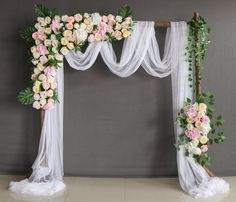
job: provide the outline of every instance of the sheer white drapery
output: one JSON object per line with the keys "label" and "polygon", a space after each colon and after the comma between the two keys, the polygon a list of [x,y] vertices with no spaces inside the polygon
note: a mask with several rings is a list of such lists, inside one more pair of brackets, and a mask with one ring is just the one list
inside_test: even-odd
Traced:
{"label": "sheer white drapery", "polygon": [[[91,67],[94,63],[99,53],[110,70],[115,74],[121,77],[127,77],[133,74],[141,65],[148,74],[157,77],[165,77],[171,74],[172,82],[172,88],[174,123],[178,111],[183,107],[184,101],[187,97],[192,98],[192,92],[189,87],[188,76],[188,67],[184,56],[184,52],[187,41],[187,26],[185,22],[171,22],[171,28],[167,29],[165,46],[163,59],[161,59],[158,45],[155,36],[154,22],[136,22],[132,36],[125,40],[123,45],[121,57],[120,61],[118,62],[114,51],[110,42],[96,42],[90,43],[84,53],[78,52],[70,52],[65,56],[71,67],[78,70],[85,70]],[[33,172],[29,179],[26,179],[19,182],[11,182],[9,189],[14,192],[38,195],[50,195],[66,188],[62,181],[63,173],[63,96],[64,92],[63,67],[57,71],[58,95],[60,101],[53,110],[46,111],[41,136],[38,155],[33,165]],[[195,197],[205,197],[213,195],[217,193],[223,193],[229,191],[229,185],[222,179],[215,177],[211,178],[202,167],[191,157],[186,157],[182,149],[177,153],[177,157],[179,177],[180,184],[184,191]],[[181,129],[175,125],[175,133],[177,137],[181,133]]]}

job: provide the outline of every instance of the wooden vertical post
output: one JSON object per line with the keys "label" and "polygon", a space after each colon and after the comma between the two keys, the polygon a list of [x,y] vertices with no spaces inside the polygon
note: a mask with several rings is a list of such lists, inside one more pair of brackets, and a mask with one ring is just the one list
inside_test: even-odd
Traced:
{"label": "wooden vertical post", "polygon": [[45,112],[42,108],[40,111],[40,119],[41,131],[42,131],[43,124],[44,120]]}
{"label": "wooden vertical post", "polygon": [[[202,94],[202,90],[201,85],[202,84],[200,70],[201,72],[201,65],[200,60],[202,59],[198,56],[200,55],[195,55],[194,63],[195,73],[195,78],[196,90],[195,88],[196,94],[196,99]],[[207,172],[209,176],[214,177],[215,175],[205,166],[203,166],[206,171]],[[195,45],[197,49],[198,47],[198,40],[199,40],[197,32],[195,32],[195,43],[196,41]],[[194,12],[194,19],[197,20],[198,20],[199,16],[199,13],[198,12]],[[201,159],[199,159],[199,163],[201,163]]]}
{"label": "wooden vertical post", "polygon": [[[201,80],[200,69],[201,71],[200,67],[201,69],[200,59],[199,55],[195,55],[195,62],[194,60],[195,68],[195,76],[196,90],[195,88],[196,94],[196,100],[199,96],[199,94],[200,96],[202,92],[201,89]],[[197,46],[198,43],[197,43],[199,39],[198,36],[197,32],[195,32],[195,39],[196,43],[195,44],[196,48],[198,48],[198,44]],[[194,12],[194,19],[197,21],[199,17],[199,13],[198,12]]]}

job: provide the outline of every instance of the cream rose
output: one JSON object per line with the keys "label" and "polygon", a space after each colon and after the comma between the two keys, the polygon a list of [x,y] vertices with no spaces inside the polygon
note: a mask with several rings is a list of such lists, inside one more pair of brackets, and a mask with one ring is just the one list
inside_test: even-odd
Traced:
{"label": "cream rose", "polygon": [[195,122],[195,124],[196,128],[201,129],[202,125],[203,124],[199,121]]}
{"label": "cream rose", "polygon": [[204,103],[200,103],[198,106],[199,111],[206,111],[207,107],[208,106]]}
{"label": "cream rose", "polygon": [[197,147],[192,150],[193,154],[197,155],[201,155],[201,149]]}
{"label": "cream rose", "polygon": [[44,41],[44,45],[48,47],[49,46],[52,44],[51,40],[48,39]]}
{"label": "cream rose", "polygon": [[50,27],[46,27],[48,28],[45,28],[45,32],[46,34],[50,34],[52,31]]}
{"label": "cream rose", "polygon": [[61,18],[62,21],[65,22],[67,21],[68,15],[63,15]]}
{"label": "cream rose", "polygon": [[45,105],[47,101],[45,100],[47,99],[42,98],[40,99],[40,103],[43,107]]}
{"label": "cream rose", "polygon": [[36,85],[34,86],[33,87],[33,92],[35,93],[39,93],[39,87],[40,86]]}
{"label": "cream rose", "polygon": [[74,44],[72,43],[68,43],[67,45],[68,49],[72,50],[73,48],[74,50]]}
{"label": "cream rose", "polygon": [[70,30],[65,30],[63,34],[65,37],[70,37],[72,35],[72,31]]}
{"label": "cream rose", "polygon": [[68,44],[68,40],[64,37],[62,38],[61,39],[61,44],[64,45],[64,46]]}
{"label": "cream rose", "polygon": [[118,16],[120,15],[116,16],[115,20],[120,23],[121,21],[122,23],[122,16]]}
{"label": "cream rose", "polygon": [[124,30],[126,31],[123,31],[123,37],[126,38],[130,35],[130,32],[128,30]]}
{"label": "cream rose", "polygon": [[54,77],[49,75],[47,78],[47,80],[50,84],[51,83],[55,82],[55,78]]}
{"label": "cream rose", "polygon": [[53,97],[53,93],[54,95],[53,90],[49,90],[48,92],[47,90],[47,96],[49,97]]}
{"label": "cream rose", "polygon": [[199,140],[201,144],[206,144],[208,141],[208,137],[204,135],[200,137]]}
{"label": "cream rose", "polygon": [[34,52],[33,55],[34,58],[37,59],[41,56],[40,55],[38,52]]}
{"label": "cream rose", "polygon": [[50,17],[46,17],[45,20],[46,23],[49,24],[51,23],[51,18]]}
{"label": "cream rose", "polygon": [[42,63],[38,63],[37,68],[41,71],[42,71],[46,68],[45,67]]}

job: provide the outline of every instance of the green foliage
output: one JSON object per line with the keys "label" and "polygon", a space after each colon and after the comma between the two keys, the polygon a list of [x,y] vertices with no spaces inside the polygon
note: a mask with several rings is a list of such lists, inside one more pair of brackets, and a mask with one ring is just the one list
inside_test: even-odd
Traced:
{"label": "green foliage", "polygon": [[51,10],[50,10],[44,6],[40,4],[36,4],[35,6],[34,4],[34,9],[37,16],[40,17],[45,17],[49,16],[49,17],[53,18],[54,16],[59,14],[55,9]]}
{"label": "green foliage", "polygon": [[178,140],[175,145],[176,149],[179,150],[180,150],[180,146],[185,144],[187,142],[187,138],[185,134],[183,133],[178,136]]}
{"label": "green foliage", "polygon": [[26,40],[28,42],[33,42],[32,34],[37,30],[33,27],[31,26],[30,26],[28,27],[27,27],[20,31],[20,35],[22,39]]}
{"label": "green foliage", "polygon": [[18,97],[18,101],[19,99],[20,103],[26,105],[33,104],[34,100],[33,96],[34,94],[31,88],[27,88],[19,92]]}
{"label": "green foliage", "polygon": [[[188,43],[186,49],[185,55],[187,56],[187,61],[189,64],[189,80],[192,83],[193,79],[192,77],[193,75],[193,65],[197,65],[199,68],[199,81],[195,81],[195,85],[197,85],[201,79],[201,71],[203,68],[202,64],[205,57],[208,45],[211,41],[207,38],[209,37],[210,29],[207,25],[205,20],[200,16],[196,19],[194,16],[189,23],[188,21],[189,30],[188,39]],[[192,84],[189,85],[192,87]]]}
{"label": "green foliage", "polygon": [[123,16],[121,17],[124,18],[125,18],[133,16],[132,15],[132,11],[130,7],[131,6],[129,6],[127,4],[123,5],[120,9],[118,9],[117,15]]}

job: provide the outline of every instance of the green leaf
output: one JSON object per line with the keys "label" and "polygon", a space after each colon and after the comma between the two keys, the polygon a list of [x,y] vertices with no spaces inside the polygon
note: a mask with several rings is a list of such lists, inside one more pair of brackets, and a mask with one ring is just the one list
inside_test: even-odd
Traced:
{"label": "green leaf", "polygon": [[31,88],[27,88],[19,92],[18,97],[18,101],[19,99],[20,103],[26,105],[33,104],[34,100],[33,96],[34,94]]}
{"label": "green leaf", "polygon": [[48,9],[44,6],[40,4],[36,4],[35,6],[34,4],[34,9],[37,16],[40,17],[45,17],[50,16],[50,10]]}
{"label": "green leaf", "polygon": [[132,15],[132,11],[130,7],[131,6],[129,6],[127,4],[123,5],[120,9],[118,9],[117,15],[123,16],[121,17],[124,18],[125,18],[133,16]]}
{"label": "green leaf", "polygon": [[36,30],[34,27],[30,26],[28,27],[27,27],[20,31],[20,35],[22,39],[26,40],[28,42],[32,42],[33,41],[32,34],[37,31]]}

